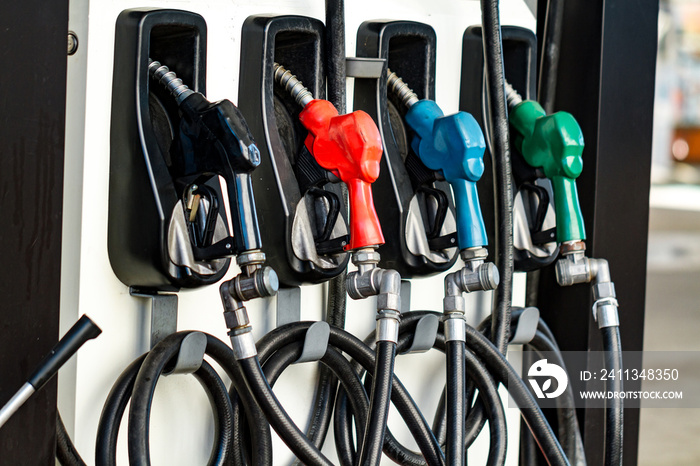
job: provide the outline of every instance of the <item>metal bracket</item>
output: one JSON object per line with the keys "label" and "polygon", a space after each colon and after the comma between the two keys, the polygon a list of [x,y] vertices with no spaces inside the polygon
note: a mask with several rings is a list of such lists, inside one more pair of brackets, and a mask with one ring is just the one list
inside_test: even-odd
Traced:
{"label": "metal bracket", "polygon": [[381,77],[385,69],[384,66],[386,60],[382,58],[369,58],[347,57],[346,60],[346,77],[377,79]]}
{"label": "metal bracket", "polygon": [[439,322],[439,318],[435,315],[429,314],[422,317],[417,323],[412,343],[410,347],[402,354],[425,352],[432,348],[437,337]]}
{"label": "metal bracket", "polygon": [[301,317],[301,287],[285,287],[279,289],[277,293],[276,310],[276,326],[279,327],[286,324],[300,321]]}
{"label": "metal bracket", "polygon": [[302,354],[295,363],[299,363],[317,361],[323,357],[327,351],[330,333],[330,325],[322,320],[311,325],[306,332]]}
{"label": "metal bracket", "polygon": [[176,361],[173,367],[163,372],[164,375],[181,374],[190,374],[195,372],[201,367],[206,349],[207,339],[205,335],[201,332],[192,332],[185,336],[180,345],[180,349],[178,353]]}
{"label": "metal bracket", "polygon": [[534,337],[536,333],[540,317],[539,310],[535,307],[525,308],[518,319],[517,327],[509,344],[517,345],[518,344],[523,345],[529,343]]}
{"label": "metal bracket", "polygon": [[140,291],[130,287],[129,292],[131,296],[151,299],[150,338],[150,348],[152,348],[166,337],[177,331],[178,297],[174,294],[169,294],[151,293]]}
{"label": "metal bracket", "polygon": [[400,297],[400,310],[402,314],[410,312],[411,296],[411,282],[408,280],[401,280]]}

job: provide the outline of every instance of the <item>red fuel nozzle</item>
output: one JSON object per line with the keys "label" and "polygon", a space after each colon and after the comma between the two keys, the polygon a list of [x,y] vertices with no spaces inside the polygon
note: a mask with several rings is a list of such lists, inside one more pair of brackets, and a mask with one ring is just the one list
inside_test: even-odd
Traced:
{"label": "red fuel nozzle", "polygon": [[350,207],[350,241],[344,250],[351,250],[383,244],[384,239],[374,205],[372,196],[371,183],[375,181],[379,174],[379,164],[382,154],[382,146],[381,137],[375,123],[367,113],[359,111],[340,116],[332,104],[325,100],[313,100],[304,107],[299,119],[309,132],[305,142],[308,149],[320,165],[341,179],[348,186]]}

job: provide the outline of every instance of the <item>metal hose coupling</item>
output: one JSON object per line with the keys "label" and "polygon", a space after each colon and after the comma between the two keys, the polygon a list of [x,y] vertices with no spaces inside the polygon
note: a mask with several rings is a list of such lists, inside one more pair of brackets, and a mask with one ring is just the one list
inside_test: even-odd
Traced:
{"label": "metal hose coupling", "polygon": [[240,301],[246,301],[257,298],[273,296],[277,293],[279,286],[279,280],[274,270],[269,265],[255,270],[250,274],[240,274],[228,281],[228,292],[231,296]]}
{"label": "metal hose coupling", "polygon": [[381,256],[372,248],[362,248],[353,252],[352,261],[359,269],[348,274],[346,280],[346,285],[349,296],[353,299],[362,299],[372,296],[377,296],[377,324],[376,341],[389,341],[397,343],[400,318],[401,298],[400,300],[401,276],[397,271],[392,269],[382,269],[377,266]]}
{"label": "metal hose coupling", "polygon": [[388,75],[387,84],[388,89],[396,95],[407,108],[411,107],[420,100],[415,92],[395,73],[390,70],[387,70]]}
{"label": "metal hose coupling", "polygon": [[443,319],[444,323],[445,342],[454,341],[466,341],[466,321],[464,313],[452,312],[445,315]]}
{"label": "metal hose coupling", "polygon": [[583,283],[590,283],[594,300],[592,310],[594,318],[600,328],[615,326],[619,326],[618,302],[616,298],[615,286],[612,281],[608,262],[604,259],[589,258],[585,256],[585,243],[579,241],[561,244],[562,258],[557,261],[555,270],[557,281],[560,286],[568,286]]}
{"label": "metal hose coupling", "polygon": [[486,248],[469,248],[461,251],[461,256],[466,265],[461,270],[448,274],[445,278],[445,296],[443,302],[443,308],[446,315],[452,313],[459,313],[464,314],[465,310],[465,306],[464,299],[462,295],[463,292],[486,291],[495,289],[498,285],[500,281],[500,277],[497,267],[492,263],[484,261],[488,255]]}
{"label": "metal hose coupling", "polygon": [[256,298],[274,296],[279,288],[279,281],[277,275],[271,267],[258,265],[255,269],[242,273],[231,280],[222,283],[220,287],[220,295],[224,308],[224,319],[229,330],[228,334],[231,339],[233,349],[237,359],[245,359],[256,356],[257,352],[247,311],[243,302]]}
{"label": "metal hose coupling", "polygon": [[178,105],[179,105],[189,96],[194,93],[181,79],[177,77],[176,73],[172,71],[166,66],[149,58],[149,62],[148,71],[151,78],[163,85],[175,98]]}
{"label": "metal hose coupling", "polygon": [[312,94],[295,75],[278,63],[274,63],[273,66],[274,80],[282,86],[295,100],[301,107],[304,107],[314,99]]}

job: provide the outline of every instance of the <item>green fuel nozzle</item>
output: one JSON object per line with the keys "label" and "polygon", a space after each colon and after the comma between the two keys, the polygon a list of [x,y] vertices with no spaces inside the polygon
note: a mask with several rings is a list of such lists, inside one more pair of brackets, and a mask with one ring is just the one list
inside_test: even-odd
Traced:
{"label": "green fuel nozzle", "polygon": [[585,228],[580,208],[575,180],[581,173],[583,166],[582,154],[584,146],[583,136],[580,127],[572,115],[566,112],[558,112],[548,116],[544,110],[536,101],[522,99],[511,86],[507,85],[508,102],[510,109],[509,122],[515,130],[513,140],[517,148],[530,166],[542,169],[546,177],[550,179],[553,185],[557,230],[557,242],[562,243],[585,240]]}

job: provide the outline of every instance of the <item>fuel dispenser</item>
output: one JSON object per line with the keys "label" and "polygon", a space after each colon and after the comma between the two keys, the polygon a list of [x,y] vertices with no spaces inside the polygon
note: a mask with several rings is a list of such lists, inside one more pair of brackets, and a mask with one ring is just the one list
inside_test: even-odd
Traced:
{"label": "fuel dispenser", "polygon": [[[119,427],[126,412],[128,461],[132,464],[151,464],[151,413],[158,381],[170,374],[192,374],[204,388],[213,412],[212,446],[207,464],[278,464],[273,430],[301,464],[380,465],[384,455],[395,463],[438,466],[467,464],[467,453],[488,424],[487,465],[507,464],[509,425],[499,387],[505,388],[522,413],[521,464],[538,464],[538,455],[551,465],[586,464],[584,445],[575,414],[569,406],[559,405],[556,434],[523,378],[507,359],[508,345],[524,345],[534,353],[549,351],[564,365],[556,338],[535,307],[513,307],[513,271],[534,273],[553,264],[559,286],[592,283],[594,317],[602,333],[607,368],[622,370],[617,296],[607,261],[585,257],[585,230],[575,183],[583,168],[583,134],[572,114],[547,112],[536,100],[536,36],[527,28],[500,25],[498,1],[483,0],[481,26],[468,27],[463,37],[460,107],[465,110],[446,115],[437,103],[438,34],[433,26],[416,21],[364,20],[357,30],[356,57],[346,58],[330,42],[346,35],[344,2],[327,2],[327,22],[301,15],[251,15],[241,25],[239,75],[226,78],[238,88],[238,106],[228,99],[213,101],[206,97],[208,42],[205,16],[183,10],[127,9],[116,20],[111,109],[107,249],[111,269],[130,295],[152,300],[149,349],[122,370],[106,398],[96,430],[95,465],[117,464]],[[445,385],[430,425],[424,408],[394,372],[395,357],[434,349],[445,354]],[[205,330],[178,330],[178,300],[214,288],[216,284],[230,346]],[[273,389],[290,365],[320,362],[308,423],[299,422],[292,406]],[[402,302],[402,280],[411,279],[414,291],[428,288],[420,279],[440,274],[443,280],[442,310],[417,310]],[[623,404],[620,399],[606,407],[605,465],[622,465]],[[376,330],[365,338],[346,330],[346,296],[375,309]],[[494,290],[491,316],[477,325],[469,325],[464,293]],[[302,320],[301,287],[315,287],[322,301],[323,320]],[[85,464],[59,420],[57,456],[62,464]],[[392,403],[418,449],[414,451],[387,426]],[[93,324],[84,328],[82,338],[67,337],[71,351],[57,349],[61,363],[100,330]],[[32,391],[25,387],[0,413],[0,426]],[[276,295],[277,325],[269,329],[262,303],[271,304]],[[353,112],[345,109],[345,77],[354,78]],[[52,374],[43,370],[29,381],[34,390]],[[336,457],[325,444],[332,427]]]}

